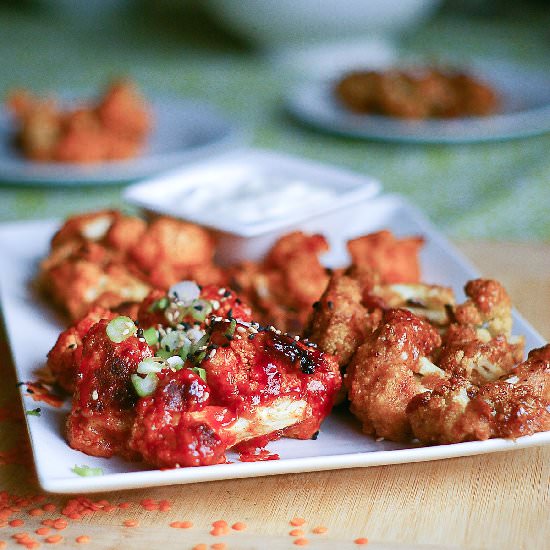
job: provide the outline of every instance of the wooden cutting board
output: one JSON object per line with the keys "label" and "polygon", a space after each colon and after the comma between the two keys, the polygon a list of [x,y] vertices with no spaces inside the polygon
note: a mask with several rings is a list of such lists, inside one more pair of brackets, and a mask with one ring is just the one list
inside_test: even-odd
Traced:
{"label": "wooden cutting board", "polygon": [[[42,495],[33,479],[32,466],[16,464],[0,465],[0,542],[0,548],[21,548],[13,537],[18,534],[21,542],[33,540],[43,548],[55,545],[66,547],[154,549],[161,548],[191,549],[202,542],[204,549],[290,549],[302,544],[311,549],[406,548],[550,548],[550,446],[497,454],[422,463],[270,477],[150,489],[90,496],[99,510],[80,519],[68,518],[60,513],[73,497]],[[506,285],[517,307],[547,339],[550,335],[550,245],[537,245],[467,242],[458,245],[485,276],[498,278]],[[0,463],[25,460],[25,439],[19,439],[24,429],[19,420],[1,420],[0,425]],[[0,384],[0,419],[19,407],[13,386],[15,382],[4,341],[0,363],[4,383]],[[6,498],[34,494],[37,502],[19,502],[20,511],[6,512]],[[218,527],[218,536],[212,534],[212,522],[226,520],[228,528]],[[174,521],[191,521],[193,526],[186,529],[169,526]],[[291,526],[290,521],[297,517],[305,519],[303,526]],[[42,525],[58,518],[66,520],[55,524],[59,529]],[[353,541],[368,536],[369,544],[362,547]],[[44,503],[55,504],[56,511],[43,511]],[[232,529],[236,522],[246,523],[246,530]],[[124,527],[126,520],[137,521],[137,526]],[[34,533],[42,527],[50,530],[48,534]],[[326,528],[325,533],[313,532],[319,527]],[[124,508],[108,507],[122,503]],[[90,539],[77,539],[82,534]]]}

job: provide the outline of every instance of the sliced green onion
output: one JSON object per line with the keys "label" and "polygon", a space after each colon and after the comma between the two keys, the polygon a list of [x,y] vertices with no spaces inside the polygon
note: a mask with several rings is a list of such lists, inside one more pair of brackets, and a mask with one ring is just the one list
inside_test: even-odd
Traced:
{"label": "sliced green onion", "polygon": [[206,382],[206,370],[203,368],[197,367],[193,367],[191,370],[202,379],[202,380]]}
{"label": "sliced green onion", "polygon": [[207,334],[203,334],[203,336],[197,341],[191,344],[189,352],[189,355],[192,356],[202,347],[207,345],[209,340],[209,335]]}
{"label": "sliced green onion", "polygon": [[36,408],[32,410],[26,410],[25,412],[27,416],[40,416],[41,414],[41,408]]}
{"label": "sliced green onion", "polygon": [[189,354],[191,346],[191,341],[187,338],[185,342],[178,351],[179,358],[180,356],[183,361],[185,361],[186,360]]}
{"label": "sliced green onion", "polygon": [[181,357],[177,356],[172,356],[167,359],[166,360],[167,365],[172,369],[176,370],[180,370],[183,366],[184,365],[184,361]]}
{"label": "sliced green onion", "polygon": [[136,374],[131,374],[131,381],[136,392],[138,396],[142,397],[146,397],[152,394],[155,390],[157,386],[158,382],[158,376],[154,373],[149,373],[143,378]]}
{"label": "sliced green onion", "polygon": [[164,297],[156,301],[151,304],[148,310],[150,312],[160,311],[165,309],[169,304],[170,302],[168,298],[169,297],[164,296]]}
{"label": "sliced green onion", "polygon": [[234,334],[236,329],[236,321],[235,319],[231,319],[230,323],[225,333],[224,334],[225,336],[230,338],[233,337]]}
{"label": "sliced green onion", "polygon": [[190,342],[185,333],[177,330],[173,330],[165,335],[160,342],[161,349],[167,350],[172,352],[180,348]]}
{"label": "sliced green onion", "polygon": [[106,333],[110,340],[115,343],[120,343],[132,336],[137,332],[137,328],[133,321],[128,317],[122,315],[111,320],[106,327]]}
{"label": "sliced green onion", "polygon": [[212,305],[208,300],[197,299],[192,302],[188,309],[189,314],[197,321],[203,322],[212,311],[213,310]]}
{"label": "sliced green onion", "polygon": [[164,360],[172,356],[172,353],[173,352],[162,349],[160,349],[156,352],[156,356]]}
{"label": "sliced green onion", "polygon": [[147,357],[138,364],[137,371],[140,374],[159,373],[162,369],[163,365],[151,357]]}
{"label": "sliced green onion", "polygon": [[204,359],[206,356],[206,350],[202,351],[196,355],[193,356],[191,360],[195,365],[199,365]]}
{"label": "sliced green onion", "polygon": [[149,328],[144,330],[143,333],[143,337],[145,338],[146,342],[149,346],[153,346],[159,343],[159,335],[157,330],[153,327],[149,327]]}
{"label": "sliced green onion", "polygon": [[103,470],[99,467],[90,467],[86,465],[78,466],[76,465],[70,470],[74,473],[80,476],[85,477],[98,476],[103,475]]}

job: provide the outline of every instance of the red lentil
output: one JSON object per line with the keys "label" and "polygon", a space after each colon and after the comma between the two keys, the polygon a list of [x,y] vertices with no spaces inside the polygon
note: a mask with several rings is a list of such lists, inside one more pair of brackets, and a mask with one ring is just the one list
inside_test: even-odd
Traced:
{"label": "red lentil", "polygon": [[192,550],[207,550],[207,545],[203,543],[202,543],[195,545]]}
{"label": "red lentil", "polygon": [[52,512],[57,510],[57,506],[55,504],[51,503],[47,503],[42,507],[45,512]]}
{"label": "red lentil", "polygon": [[355,539],[354,542],[357,545],[364,545],[368,544],[368,538],[364,537],[362,537]]}
{"label": "red lentil", "polygon": [[50,532],[51,531],[49,527],[41,527],[35,530],[36,535],[37,534],[43,536],[48,535]]}
{"label": "red lentil", "polygon": [[290,537],[291,536],[293,536],[297,537],[302,536],[304,535],[304,531],[301,529],[294,529],[289,532]]}
{"label": "red lentil", "polygon": [[298,538],[294,540],[293,544],[299,546],[306,546],[309,544],[309,540],[305,538]]}
{"label": "red lentil", "polygon": [[40,516],[44,514],[44,510],[41,508],[36,508],[32,509],[27,513],[31,516]]}
{"label": "red lentil", "polygon": [[123,525],[126,527],[135,527],[139,526],[139,522],[137,520],[133,519],[128,519],[123,522]]}
{"label": "red lentil", "polygon": [[221,536],[226,535],[230,532],[229,527],[226,521],[224,520],[218,520],[212,523],[213,528],[210,532],[211,535],[216,536]]}
{"label": "red lentil", "polygon": [[61,518],[54,520],[52,527],[57,530],[62,530],[67,528],[68,524],[66,520]]}
{"label": "red lentil", "polygon": [[48,527],[52,527],[54,522],[52,519],[46,519],[41,521],[41,524]]}
{"label": "red lentil", "polygon": [[16,519],[9,521],[9,525],[13,527],[19,527],[24,525],[26,523],[21,519]]}
{"label": "red lentil", "polygon": [[318,526],[312,529],[312,533],[317,534],[323,534],[327,532],[328,530],[328,528],[324,526]]}
{"label": "red lentil", "polygon": [[85,535],[81,535],[81,536],[76,537],[75,542],[79,544],[86,544],[90,543],[91,540],[89,536]]}
{"label": "red lentil", "polygon": [[210,546],[211,550],[226,550],[227,546],[225,543],[215,543]]}
{"label": "red lentil", "polygon": [[56,544],[62,541],[63,539],[64,538],[60,535],[51,535],[53,536],[46,537],[43,541],[49,544]]}
{"label": "red lentil", "polygon": [[126,509],[130,507],[130,503],[128,502],[121,502],[123,503],[119,503],[118,506],[121,509]]}
{"label": "red lentil", "polygon": [[232,529],[238,531],[242,531],[247,529],[247,524],[243,522],[237,522],[232,525]]}
{"label": "red lentil", "polygon": [[290,521],[290,525],[295,526],[301,526],[305,524],[306,523],[305,519],[304,519],[300,517],[296,517],[291,520]]}
{"label": "red lentil", "polygon": [[187,529],[193,527],[193,523],[189,521],[174,521],[169,524],[170,527],[174,528]]}

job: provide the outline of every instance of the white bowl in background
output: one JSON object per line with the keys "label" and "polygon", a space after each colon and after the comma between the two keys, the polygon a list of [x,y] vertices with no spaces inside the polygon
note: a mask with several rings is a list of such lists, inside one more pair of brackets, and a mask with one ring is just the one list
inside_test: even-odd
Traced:
{"label": "white bowl in background", "polygon": [[242,36],[264,46],[283,46],[317,42],[354,35],[372,35],[381,36],[397,33],[417,25],[431,15],[442,0],[268,0],[202,0],[202,4],[215,16]]}

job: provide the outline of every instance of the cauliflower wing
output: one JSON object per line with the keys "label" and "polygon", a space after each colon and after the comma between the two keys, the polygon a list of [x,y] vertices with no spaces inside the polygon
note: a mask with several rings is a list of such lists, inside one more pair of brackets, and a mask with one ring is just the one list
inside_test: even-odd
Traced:
{"label": "cauliflower wing", "polygon": [[396,238],[389,230],[382,230],[349,241],[347,245],[353,264],[373,271],[378,273],[383,284],[402,283],[417,283],[420,279],[420,269],[418,257],[418,253],[424,242],[423,237],[416,237]]}
{"label": "cauliflower wing", "polygon": [[138,455],[127,447],[135,415],[135,407],[138,397],[132,386],[131,375],[136,373],[138,365],[144,359],[152,356],[151,350],[143,338],[132,336],[120,343],[114,343],[107,335],[106,328],[109,321],[101,320],[92,326],[84,338],[76,378],[72,409],[67,420],[66,432],[68,441],[71,447],[93,456],[110,457],[116,454],[134,460]]}
{"label": "cauliflower wing", "polygon": [[415,436],[425,443],[454,443],[473,440],[483,440],[494,437],[514,438],[539,432],[550,430],[550,345],[531,351],[526,361],[498,380],[480,385],[475,385],[465,378],[456,375],[432,392],[426,392],[414,397],[407,407],[407,413]]}
{"label": "cauliflower wing", "polygon": [[426,321],[403,309],[387,309],[377,329],[367,337],[365,342],[360,346],[350,362],[345,379],[351,411],[362,423],[364,432],[396,441],[408,441],[411,437],[412,431],[406,412],[407,405],[414,396],[422,393],[428,388],[436,387],[445,377],[445,373],[433,364],[430,356],[441,343],[441,339],[437,331]]}
{"label": "cauliflower wing", "polygon": [[361,304],[361,289],[359,284],[356,280],[341,273],[337,273],[332,276],[328,285],[320,300],[313,305],[313,311],[305,335],[318,345],[320,349],[333,355],[337,358],[340,367],[347,365],[358,347],[373,328],[373,322],[366,308]]}

